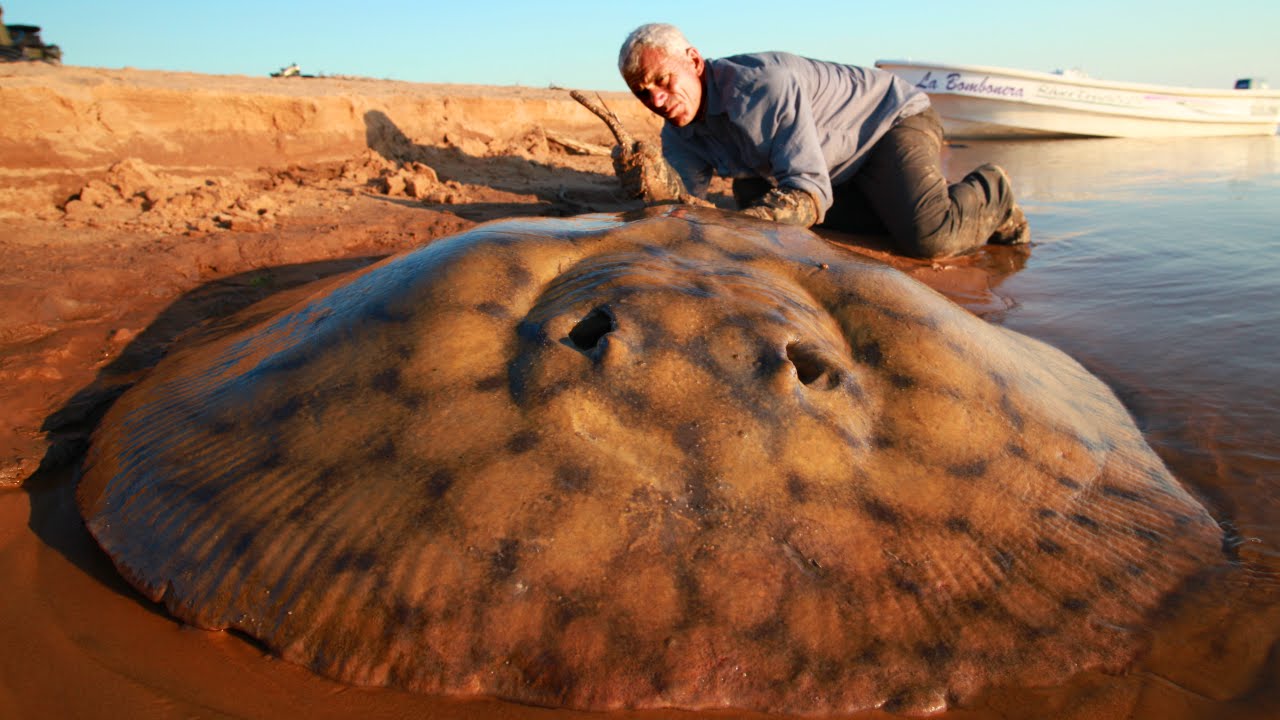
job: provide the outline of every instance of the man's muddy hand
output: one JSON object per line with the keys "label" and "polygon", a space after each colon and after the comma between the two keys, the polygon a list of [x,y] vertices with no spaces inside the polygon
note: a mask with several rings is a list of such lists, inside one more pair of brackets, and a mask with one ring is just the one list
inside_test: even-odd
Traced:
{"label": "man's muddy hand", "polygon": [[816,200],[809,192],[796,188],[778,187],[770,190],[756,202],[741,212],[746,215],[783,224],[796,225],[808,227],[819,221],[818,205]]}

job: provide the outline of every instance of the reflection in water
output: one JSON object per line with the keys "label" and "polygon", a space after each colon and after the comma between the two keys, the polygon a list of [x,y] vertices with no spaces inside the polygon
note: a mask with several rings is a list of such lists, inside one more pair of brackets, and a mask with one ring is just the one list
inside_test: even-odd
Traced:
{"label": "reflection in water", "polygon": [[1026,246],[1005,246],[989,245],[968,257],[902,269],[916,279],[929,285],[975,314],[991,321],[997,321],[1015,302],[1011,296],[998,290],[1006,279],[1023,269],[1031,255],[1031,248]]}
{"label": "reflection in water", "polygon": [[981,317],[994,319],[1010,308],[1011,299],[997,292],[998,287],[1006,278],[1023,269],[1031,255],[1031,248],[1023,245],[1015,246],[988,245],[966,255],[940,260],[922,260],[895,255],[887,236],[853,235],[826,229],[818,229],[817,234],[838,245],[889,264],[938,291],[953,301]]}

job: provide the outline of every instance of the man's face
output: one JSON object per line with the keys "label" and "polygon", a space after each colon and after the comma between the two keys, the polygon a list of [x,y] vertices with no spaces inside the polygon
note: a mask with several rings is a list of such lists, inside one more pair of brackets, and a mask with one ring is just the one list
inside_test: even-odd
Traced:
{"label": "man's face", "polygon": [[686,126],[698,116],[702,101],[702,77],[705,65],[697,49],[691,48],[680,54],[672,55],[658,48],[646,47],[641,50],[636,71],[625,78],[628,85],[637,98],[649,109],[679,127]]}

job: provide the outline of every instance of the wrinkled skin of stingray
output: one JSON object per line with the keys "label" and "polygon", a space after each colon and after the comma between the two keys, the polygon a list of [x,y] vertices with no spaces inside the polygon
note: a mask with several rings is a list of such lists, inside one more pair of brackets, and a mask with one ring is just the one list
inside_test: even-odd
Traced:
{"label": "wrinkled skin of stingray", "polygon": [[89,528],[129,581],[184,621],[206,628],[239,628],[287,658],[344,681],[584,708],[733,707],[795,714],[871,708],[927,713],[972,696],[988,684],[1054,684],[1083,669],[1119,670],[1139,652],[1144,624],[1195,571],[1221,561],[1221,530],[1165,469],[1110,391],[1074,361],[1045,344],[986,323],[897,271],[840,250],[809,233],[707,210],[665,209],[626,218],[606,216],[493,223],[397,257],[311,292],[286,309],[252,308],[234,331],[170,357],[116,403],[94,437],[78,499]]}

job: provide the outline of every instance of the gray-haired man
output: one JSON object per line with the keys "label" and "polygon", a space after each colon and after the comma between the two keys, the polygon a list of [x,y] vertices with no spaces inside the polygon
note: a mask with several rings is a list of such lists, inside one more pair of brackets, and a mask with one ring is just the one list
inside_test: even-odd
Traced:
{"label": "gray-haired man", "polygon": [[941,172],[942,127],[925,94],[886,71],[819,61],[779,52],[760,53],[705,60],[674,25],[649,24],[632,31],[620,50],[619,69],[633,93],[647,108],[664,118],[661,156],[651,147],[615,158],[615,166],[626,190],[649,203],[672,201],[684,190],[702,197],[713,174],[733,178],[734,196],[745,214],[784,223],[860,232],[877,219],[903,254],[930,259],[964,253],[987,242],[1024,243],[1029,239],[1028,223],[1014,200],[1008,176],[996,165],[983,165],[952,186]]}

